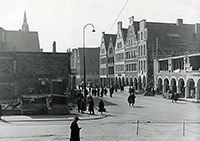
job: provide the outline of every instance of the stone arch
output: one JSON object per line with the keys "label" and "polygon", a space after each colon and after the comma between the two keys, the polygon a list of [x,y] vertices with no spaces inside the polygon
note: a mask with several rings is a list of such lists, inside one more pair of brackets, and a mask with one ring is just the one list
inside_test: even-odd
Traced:
{"label": "stone arch", "polygon": [[169,86],[169,82],[168,78],[165,78],[164,81],[164,93],[165,93],[169,90],[170,90]]}
{"label": "stone arch", "polygon": [[142,85],[141,76],[139,76],[138,79],[138,89],[139,91],[142,90]]}
{"label": "stone arch", "polygon": [[178,83],[178,93],[180,94],[179,97],[184,98],[185,96],[185,82],[183,78],[179,78]]}
{"label": "stone arch", "polygon": [[161,78],[158,78],[157,82],[157,86],[156,91],[157,89],[157,94],[161,94],[163,91],[163,84],[161,83],[163,83]]}
{"label": "stone arch", "polygon": [[186,92],[186,98],[195,98],[195,81],[191,78],[190,77],[187,81],[187,85],[186,89],[187,87]]}
{"label": "stone arch", "polygon": [[118,83],[118,78],[116,76],[115,81],[115,85],[114,83],[115,87],[118,87],[119,81]]}
{"label": "stone arch", "polygon": [[125,79],[126,78],[122,77],[122,82],[121,86],[125,86]]}
{"label": "stone arch", "polygon": [[133,86],[133,80],[131,76],[130,81],[130,86]]}
{"label": "stone arch", "polygon": [[137,90],[138,90],[138,84],[136,76],[134,79],[134,89]]}
{"label": "stone arch", "polygon": [[122,84],[122,80],[119,76],[119,82],[118,80],[119,84],[118,82],[118,88],[120,88]]}
{"label": "stone arch", "polygon": [[176,80],[177,79],[173,78],[171,80],[171,89],[173,93],[176,93],[177,91],[177,85]]}
{"label": "stone arch", "polygon": [[129,86],[129,80],[127,76],[126,79],[126,85]]}
{"label": "stone arch", "polygon": [[146,89],[147,83],[146,77],[144,76],[143,75],[143,79],[142,83],[143,81],[142,85],[143,83],[143,88]]}

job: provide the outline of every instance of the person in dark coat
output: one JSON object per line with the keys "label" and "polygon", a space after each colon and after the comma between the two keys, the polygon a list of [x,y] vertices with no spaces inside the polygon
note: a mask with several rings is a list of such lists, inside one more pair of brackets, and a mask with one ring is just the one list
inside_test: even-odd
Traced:
{"label": "person in dark coat", "polygon": [[102,99],[100,99],[98,107],[99,107],[99,110],[97,111],[101,112],[101,116],[103,113],[104,112],[106,111],[104,105],[104,103]]}
{"label": "person in dark coat", "polygon": [[103,97],[104,92],[104,88],[102,86],[101,91],[101,92],[100,96]]}
{"label": "person in dark coat", "polygon": [[0,103],[0,120],[2,116],[2,107]]}
{"label": "person in dark coat", "polygon": [[97,91],[97,96],[100,97],[100,88],[98,86]]}
{"label": "person in dark coat", "polygon": [[105,86],[104,90],[104,94],[107,95],[108,90],[107,89]]}
{"label": "person in dark coat", "polygon": [[77,99],[77,104],[78,112],[82,111],[81,110],[81,101],[82,95],[83,94],[79,93]]}
{"label": "person in dark coat", "polygon": [[92,96],[91,95],[88,97],[88,101],[89,107],[88,105],[88,110],[90,113],[91,115],[91,112],[94,116],[94,101]]}
{"label": "person in dark coat", "polygon": [[81,111],[83,114],[86,109],[86,100],[84,96],[82,96],[81,101]]}
{"label": "person in dark coat", "polygon": [[71,131],[70,141],[80,141],[80,129],[81,129],[78,125],[77,123],[79,119],[78,115],[77,117],[76,115],[74,118],[74,121],[72,122],[70,127]]}
{"label": "person in dark coat", "polygon": [[110,96],[111,98],[114,92],[114,87],[112,86],[109,91],[110,91]]}

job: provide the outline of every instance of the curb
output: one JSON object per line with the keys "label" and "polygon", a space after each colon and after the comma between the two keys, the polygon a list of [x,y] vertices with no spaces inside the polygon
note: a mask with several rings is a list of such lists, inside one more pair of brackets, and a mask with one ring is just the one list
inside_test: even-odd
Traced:
{"label": "curb", "polygon": [[[67,118],[56,118],[42,119],[28,119],[24,120],[24,119],[19,120],[21,119],[17,120],[11,120],[13,119],[7,120],[2,117],[2,119],[0,121],[8,123],[11,122],[43,122],[58,121],[72,121],[73,119],[73,117]],[[107,117],[107,115],[101,115],[103,116],[93,117],[83,117],[81,118],[80,116],[80,121],[89,120],[97,120],[102,119]]]}

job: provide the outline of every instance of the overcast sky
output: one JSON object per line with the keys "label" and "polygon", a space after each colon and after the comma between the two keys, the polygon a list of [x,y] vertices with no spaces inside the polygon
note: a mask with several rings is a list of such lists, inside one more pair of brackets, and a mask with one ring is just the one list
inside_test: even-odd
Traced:
{"label": "overcast sky", "polygon": [[[88,26],[86,29],[86,46],[93,47],[100,46],[101,35],[104,30],[107,33],[117,33],[116,27],[117,23],[114,24],[114,22],[119,14],[123,6],[127,0],[0,0],[0,26],[6,30],[20,30],[23,22],[23,17],[24,11],[26,11],[27,17],[28,22],[30,31],[38,31],[39,34],[40,46],[42,48],[47,52],[52,51],[52,44],[55,40],[57,44],[57,52],[66,52],[66,49],[70,48],[81,47],[82,45],[82,34],[84,25],[88,23],[92,23],[95,27],[96,31],[95,33],[91,32],[92,28]],[[175,23],[177,18],[183,18],[183,22],[191,24],[200,23],[200,0],[129,0],[121,15],[117,21],[123,21],[123,27],[127,28],[129,22],[128,19],[129,17],[134,16],[135,20],[138,21],[145,19],[151,22],[166,22]],[[113,24],[112,30],[110,30]]]}

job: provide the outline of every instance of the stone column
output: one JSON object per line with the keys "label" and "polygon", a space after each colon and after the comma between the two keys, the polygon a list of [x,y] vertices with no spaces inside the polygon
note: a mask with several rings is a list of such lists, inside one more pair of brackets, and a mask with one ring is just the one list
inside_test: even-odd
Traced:
{"label": "stone column", "polygon": [[188,98],[189,96],[189,87],[187,85],[185,88],[185,98]]}

